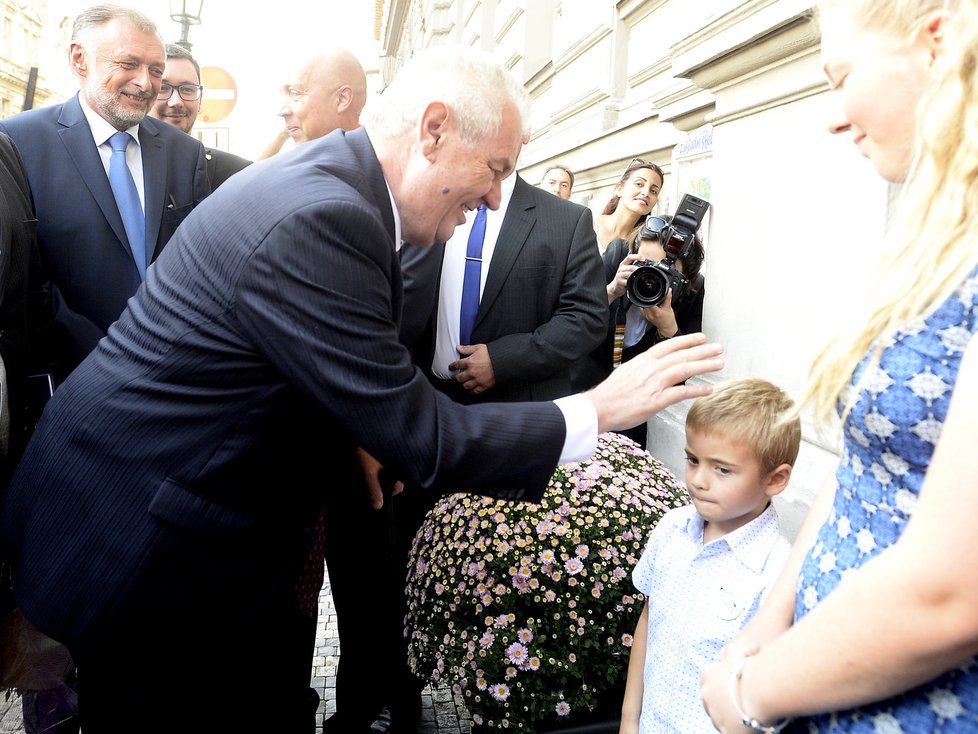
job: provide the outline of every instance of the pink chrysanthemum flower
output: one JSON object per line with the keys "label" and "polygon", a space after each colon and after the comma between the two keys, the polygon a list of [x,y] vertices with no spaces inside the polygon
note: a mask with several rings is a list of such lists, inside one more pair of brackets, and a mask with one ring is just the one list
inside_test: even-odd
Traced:
{"label": "pink chrysanthemum flower", "polygon": [[[623,674],[621,655],[606,655],[608,648],[628,648],[644,599],[632,587],[630,575],[659,516],[669,509],[689,502],[685,489],[663,467],[633,442],[616,434],[602,434],[594,455],[589,460],[558,467],[539,503],[508,502],[466,493],[443,495],[418,532],[409,568],[407,632],[412,670],[430,677],[434,674],[463,697],[473,721],[482,726],[527,734],[549,728],[576,712],[593,708],[605,682]],[[554,686],[557,675],[573,685]]]}
{"label": "pink chrysanthemum flower", "polygon": [[505,653],[507,658],[513,663],[517,665],[522,665],[527,660],[529,653],[525,645],[518,643],[513,643],[507,648]]}

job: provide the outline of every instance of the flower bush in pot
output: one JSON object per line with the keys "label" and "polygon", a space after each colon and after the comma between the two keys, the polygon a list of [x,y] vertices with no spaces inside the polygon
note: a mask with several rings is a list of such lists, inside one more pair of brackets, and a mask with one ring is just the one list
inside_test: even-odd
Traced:
{"label": "flower bush in pot", "polygon": [[[435,683],[448,683],[463,700],[477,728],[537,732],[592,717],[609,692],[620,691],[627,672],[628,651],[645,598],[634,590],[630,575],[656,522],[667,510],[690,502],[684,485],[663,465],[629,439],[611,432],[600,436],[596,453],[587,461],[558,466],[540,504],[515,503],[464,493],[447,495],[432,509],[414,540],[407,583],[409,605],[406,620],[410,665],[417,676]],[[613,716],[620,710],[620,698],[613,702]]]}

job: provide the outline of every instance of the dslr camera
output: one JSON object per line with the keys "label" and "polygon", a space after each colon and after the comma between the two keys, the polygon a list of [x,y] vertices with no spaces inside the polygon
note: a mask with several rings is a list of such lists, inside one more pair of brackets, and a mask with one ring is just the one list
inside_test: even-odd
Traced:
{"label": "dslr camera", "polygon": [[685,194],[671,220],[652,215],[648,217],[640,235],[640,239],[657,239],[665,252],[665,258],[660,261],[637,261],[635,270],[626,281],[626,295],[631,302],[639,307],[646,308],[662,304],[671,288],[673,294],[672,301],[675,305],[681,298],[688,282],[682,273],[675,266],[675,261],[685,255],[694,241],[695,236],[709,207],[709,202],[691,194]]}

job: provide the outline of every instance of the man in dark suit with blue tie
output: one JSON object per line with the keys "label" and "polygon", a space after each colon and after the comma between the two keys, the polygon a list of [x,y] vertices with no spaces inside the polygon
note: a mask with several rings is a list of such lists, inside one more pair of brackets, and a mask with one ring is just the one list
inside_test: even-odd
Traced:
{"label": "man in dark suit with blue tie", "polygon": [[[182,220],[209,192],[202,144],[147,115],[157,98],[166,61],[163,43],[152,20],[137,11],[112,5],[90,7],[75,19],[70,47],[70,66],[80,81],[80,93],[64,103],[20,113],[0,123],[0,129],[13,139],[24,161],[35,203],[40,251],[55,307],[61,365],[67,373],[89,352],[119,316],[142,281],[146,268],[158,255]],[[119,160],[127,165],[113,170],[111,137],[121,132]],[[126,192],[118,195],[111,182],[117,175]]]}
{"label": "man in dark suit with blue tie", "polygon": [[0,536],[16,559],[16,601],[36,627],[69,646],[78,664],[82,724],[85,732],[302,732],[308,724],[304,705],[312,661],[295,587],[309,553],[312,531],[326,495],[363,486],[360,448],[419,491],[466,490],[526,501],[538,500],[558,462],[586,457],[596,448],[598,432],[635,424],[670,404],[709,392],[709,386],[686,379],[722,368],[718,348],[698,334],[671,340],[634,359],[590,391],[553,402],[459,405],[432,388],[398,340],[403,285],[396,248],[403,239],[422,245],[448,239],[469,208],[499,206],[501,181],[513,170],[529,101],[521,84],[503,67],[469,50],[442,47],[416,54],[364,113],[362,129],[335,132],[235,175],[187,217],[108,336],[54,393],[0,506]]}
{"label": "man in dark suit with blue tie", "polygon": [[[574,393],[572,366],[600,344],[606,331],[607,301],[601,258],[596,243],[590,210],[533,187],[515,172],[501,183],[502,200],[498,210],[471,213],[449,241],[425,248],[406,244],[400,253],[405,286],[405,313],[400,336],[435,386],[458,402],[468,404],[491,401],[550,400]],[[393,499],[393,524],[395,529],[392,614],[387,618],[395,634],[382,640],[401,651],[392,666],[397,673],[391,688],[391,732],[413,732],[420,714],[423,683],[410,674],[402,631],[406,607],[404,573],[414,535],[438,497],[409,490]],[[464,304],[471,298],[470,314]]]}

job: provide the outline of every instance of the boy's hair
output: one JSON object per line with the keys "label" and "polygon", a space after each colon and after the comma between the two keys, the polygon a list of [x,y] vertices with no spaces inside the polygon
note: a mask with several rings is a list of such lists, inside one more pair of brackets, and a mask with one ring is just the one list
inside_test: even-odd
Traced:
{"label": "boy's hair", "polygon": [[754,378],[745,378],[725,382],[715,387],[710,395],[696,399],[691,406],[686,419],[686,427],[697,432],[727,437],[732,441],[750,446],[761,465],[763,473],[769,473],[782,464],[794,465],[800,448],[801,424],[793,403],[784,391],[768,381]]}

